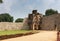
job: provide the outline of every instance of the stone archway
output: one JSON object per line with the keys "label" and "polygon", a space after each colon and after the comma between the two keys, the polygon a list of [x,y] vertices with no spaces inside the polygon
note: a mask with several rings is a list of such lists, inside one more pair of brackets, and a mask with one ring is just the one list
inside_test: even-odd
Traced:
{"label": "stone archway", "polygon": [[33,25],[33,30],[38,30],[38,26],[35,22]]}

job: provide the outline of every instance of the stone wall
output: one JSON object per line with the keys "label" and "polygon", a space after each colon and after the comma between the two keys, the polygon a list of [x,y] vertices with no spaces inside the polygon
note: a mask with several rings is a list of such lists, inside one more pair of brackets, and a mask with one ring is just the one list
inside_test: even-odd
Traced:
{"label": "stone wall", "polygon": [[26,30],[28,30],[29,29],[28,24],[27,25],[28,19],[26,18],[24,18],[24,21],[19,23],[12,22],[14,23],[10,22],[0,22],[0,31],[9,30],[23,30],[21,29]]}
{"label": "stone wall", "polygon": [[33,29],[37,30],[35,29],[47,30],[60,30],[60,14],[55,14],[47,16],[42,17],[44,16],[36,11],[38,10],[33,10],[31,15],[30,13],[28,17],[28,22],[29,28],[35,30]]}
{"label": "stone wall", "polygon": [[[42,21],[40,25],[40,29],[43,30],[60,30],[60,14],[53,14],[53,15],[42,17],[42,20],[40,21]],[[0,22],[0,31],[7,30],[22,30],[20,29],[29,30],[30,29],[28,25],[28,18],[25,18],[23,22],[22,23],[18,23],[6,22]]]}
{"label": "stone wall", "polygon": [[7,30],[21,30],[23,25],[23,23],[17,23],[5,22],[0,22],[0,31]]}
{"label": "stone wall", "polygon": [[23,25],[22,29],[27,30],[29,30],[30,29],[28,25],[28,18],[24,18]]}
{"label": "stone wall", "polygon": [[60,14],[56,15],[56,24],[57,30],[60,30]]}
{"label": "stone wall", "polygon": [[42,20],[41,29],[46,30],[58,30],[60,27],[60,14],[54,14],[52,15],[43,17]]}

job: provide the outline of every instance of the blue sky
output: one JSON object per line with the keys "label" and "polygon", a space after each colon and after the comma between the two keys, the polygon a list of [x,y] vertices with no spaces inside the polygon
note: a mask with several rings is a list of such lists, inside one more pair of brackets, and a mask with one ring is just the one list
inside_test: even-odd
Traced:
{"label": "blue sky", "polygon": [[58,10],[59,14],[60,12],[60,0],[3,0],[3,2],[4,3],[0,4],[0,13],[9,13],[12,17],[13,15],[14,19],[20,18],[24,18],[28,16],[29,13],[31,13],[31,11],[37,9],[39,13],[40,13],[44,14],[46,9],[50,9],[51,8],[55,10]]}

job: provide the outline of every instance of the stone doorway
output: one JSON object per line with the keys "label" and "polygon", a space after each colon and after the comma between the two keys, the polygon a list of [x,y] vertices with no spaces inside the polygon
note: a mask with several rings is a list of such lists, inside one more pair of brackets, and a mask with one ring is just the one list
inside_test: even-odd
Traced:
{"label": "stone doorway", "polygon": [[38,30],[39,29],[37,24],[34,23],[33,26],[33,30]]}
{"label": "stone doorway", "polygon": [[57,25],[55,23],[54,28],[54,30],[57,30]]}

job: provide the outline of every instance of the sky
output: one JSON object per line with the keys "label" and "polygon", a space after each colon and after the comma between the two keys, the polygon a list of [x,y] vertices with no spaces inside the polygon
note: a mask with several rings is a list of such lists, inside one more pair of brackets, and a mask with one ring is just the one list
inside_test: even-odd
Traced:
{"label": "sky", "polygon": [[3,13],[8,13],[15,18],[14,19],[14,20],[18,18],[23,18],[28,17],[28,14],[32,13],[32,10],[38,10],[39,13],[44,14],[45,14],[46,9],[50,9],[51,8],[58,11],[60,14],[60,0],[3,0],[3,2],[4,3],[0,4],[0,14]]}

